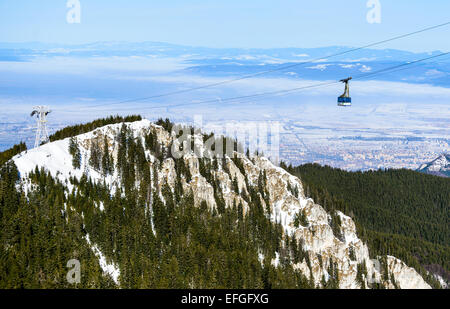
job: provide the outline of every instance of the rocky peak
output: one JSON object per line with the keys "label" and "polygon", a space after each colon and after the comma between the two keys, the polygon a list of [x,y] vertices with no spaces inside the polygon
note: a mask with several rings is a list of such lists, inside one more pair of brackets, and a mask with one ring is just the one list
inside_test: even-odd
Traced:
{"label": "rocky peak", "polygon": [[[108,153],[112,156],[114,163],[118,161],[120,149],[118,137],[124,124],[134,139],[144,145],[149,143],[149,135],[155,139],[150,142],[159,147],[156,152],[146,147],[144,154],[149,167],[152,189],[161,194],[164,184],[175,192],[177,179],[181,179],[183,191],[192,193],[195,205],[199,207],[205,203],[210,210],[217,209],[221,203],[227,208],[242,205],[244,216],[248,213],[250,200],[258,198],[267,217],[273,222],[281,225],[285,236],[292,236],[305,253],[303,259],[293,267],[299,270],[317,286],[322,287],[334,276],[339,278],[339,288],[351,288],[372,287],[376,283],[388,288],[431,288],[416,271],[394,257],[371,257],[367,246],[358,237],[353,219],[340,212],[327,213],[324,208],[305,196],[302,181],[263,157],[254,155],[248,157],[242,153],[234,152],[232,156],[210,160],[198,157],[193,151],[184,153],[181,159],[188,171],[178,172],[180,161],[169,155],[171,146],[178,143],[177,135],[147,120],[130,123],[109,125],[76,137],[81,156],[81,168],[75,169],[72,165],[72,157],[69,152],[69,139],[60,140],[20,154],[13,158],[20,172],[25,193],[33,190],[26,176],[37,167],[46,169],[54,177],[67,186],[67,193],[75,189],[68,179],[74,177],[79,179],[85,175],[95,182],[104,183],[110,188],[112,194],[123,186],[121,175],[117,169],[111,174],[106,175],[100,170],[93,167],[89,159],[94,144],[106,139]],[[272,262],[276,266],[283,253],[281,248]],[[202,136],[198,135],[195,142],[201,144]],[[135,185],[139,184],[138,178]]]}
{"label": "rocky peak", "polygon": [[431,174],[444,177],[450,177],[450,155],[448,154],[443,154],[431,162],[426,164],[424,164],[420,167],[418,171],[429,174]]}

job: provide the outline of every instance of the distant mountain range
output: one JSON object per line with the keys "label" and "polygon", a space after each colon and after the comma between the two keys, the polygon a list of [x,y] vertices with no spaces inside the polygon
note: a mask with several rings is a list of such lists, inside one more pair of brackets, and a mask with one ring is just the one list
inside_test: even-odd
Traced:
{"label": "distant mountain range", "polygon": [[[98,55],[99,51],[103,55],[134,55],[139,54],[146,55],[151,54],[155,55],[170,56],[183,55],[198,56],[202,58],[215,58],[226,57],[222,60],[231,60],[231,58],[236,60],[257,61],[264,59],[278,60],[283,62],[292,61],[304,61],[309,59],[327,57],[326,56],[344,52],[354,47],[334,46],[314,48],[299,48],[295,47],[279,48],[218,48],[200,47],[179,45],[161,42],[113,42],[97,42],[85,44],[72,45],[35,42],[15,43],[0,42],[0,50],[4,53],[22,51],[31,54],[64,55],[79,56]],[[407,51],[391,49],[362,49],[353,52],[344,54],[333,58],[334,61],[407,61],[415,59],[439,54],[440,50],[427,53],[415,53]]]}
{"label": "distant mountain range", "polygon": [[[390,49],[364,49],[347,52],[353,47],[336,46],[313,48],[274,48],[270,49],[214,48],[187,46],[158,42],[141,42],[137,43],[119,42],[100,42],[75,45],[55,44],[34,42],[24,43],[0,43],[0,62],[25,62],[54,57],[85,58],[132,57],[153,58],[167,58],[176,59],[187,66],[181,73],[190,73],[213,77],[236,76],[274,70],[272,74],[265,74],[264,77],[279,78],[322,80],[333,80],[348,76],[356,77],[363,74],[381,70],[417,60],[440,54],[439,51],[420,53]],[[450,87],[450,63],[443,57],[424,62],[416,63],[408,68],[369,78],[373,80],[377,80],[416,83],[426,83],[446,87]],[[287,70],[278,70],[282,65],[291,67]],[[289,66],[299,62],[298,66]]]}
{"label": "distant mountain range", "polygon": [[450,177],[450,154],[443,154],[431,162],[426,164],[424,164],[420,167],[418,171],[425,173],[439,176],[444,177]]}

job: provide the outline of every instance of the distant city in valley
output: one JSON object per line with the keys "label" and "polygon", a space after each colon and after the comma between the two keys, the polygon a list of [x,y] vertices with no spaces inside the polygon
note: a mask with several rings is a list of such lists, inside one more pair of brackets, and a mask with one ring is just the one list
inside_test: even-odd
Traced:
{"label": "distant city in valley", "polygon": [[[417,170],[421,165],[436,159],[440,154],[450,151],[450,139],[446,131],[429,131],[408,135],[412,132],[378,131],[363,129],[348,130],[328,128],[304,126],[293,121],[285,123],[280,123],[281,128],[280,139],[280,159],[293,165],[299,165],[309,163],[316,163],[352,171],[359,170],[385,169],[390,168],[398,169],[403,168]],[[2,128],[0,135],[0,149],[6,149],[20,141],[26,141],[29,147],[32,147],[34,142],[35,126],[28,122],[10,124],[0,124]],[[50,134],[68,125],[63,123],[50,125]],[[224,127],[226,124],[214,123],[213,127]],[[189,123],[185,120],[180,122]]]}
{"label": "distant city in valley", "polygon": [[423,164],[429,162],[450,149],[450,139],[448,135],[422,133],[424,137],[412,136],[399,136],[394,130],[388,133],[383,131],[377,132],[358,130],[353,132],[349,131],[322,128],[310,129],[309,132],[301,127],[290,126],[291,133],[284,133],[281,140],[281,155],[282,159],[295,165],[310,163],[316,163],[349,170],[362,170],[396,168],[417,169]]}

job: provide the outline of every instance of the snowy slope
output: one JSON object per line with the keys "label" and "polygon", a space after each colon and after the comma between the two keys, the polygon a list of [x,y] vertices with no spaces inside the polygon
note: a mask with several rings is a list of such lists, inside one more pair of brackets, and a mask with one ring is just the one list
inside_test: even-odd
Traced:
{"label": "snowy slope", "polygon": [[106,257],[103,254],[98,248],[96,245],[91,242],[89,235],[86,235],[86,240],[90,246],[92,250],[99,260],[99,262],[100,266],[105,273],[111,276],[111,277],[116,284],[120,284],[119,283],[120,270],[116,265],[107,263]]}
{"label": "snowy slope", "polygon": [[[368,274],[364,278],[366,287],[374,280],[380,281],[386,288],[392,288],[396,285],[402,288],[431,288],[416,271],[394,257],[386,257],[388,270],[396,282],[383,281],[380,266],[380,259],[371,257],[367,246],[358,237],[355,224],[351,218],[340,212],[336,212],[341,221],[339,235],[335,235],[331,226],[332,216],[324,208],[305,196],[301,180],[273,164],[267,158],[256,156],[249,158],[242,154],[235,154],[241,159],[250,185],[258,183],[258,178],[264,170],[267,177],[266,188],[268,192],[271,212],[271,221],[281,223],[286,235],[294,236],[309,256],[310,264],[305,260],[293,266],[298,269],[320,286],[323,278],[329,280],[328,268],[332,261],[337,264],[340,288],[360,288],[357,279],[357,265],[365,262]],[[117,172],[106,177],[92,168],[89,164],[88,155],[93,141],[100,138],[108,138],[109,151],[117,161],[118,142],[116,138],[122,124],[115,124],[106,126],[76,137],[81,152],[82,160],[80,169],[73,169],[72,158],[69,152],[69,139],[53,142],[17,155],[13,159],[19,170],[25,193],[32,189],[26,176],[37,167],[45,169],[67,186],[68,192],[73,189],[68,181],[70,177],[80,178],[85,174],[94,181],[108,184],[112,193],[122,185]],[[213,188],[199,172],[199,162],[194,153],[186,154],[183,158],[192,175],[192,180],[188,183],[183,179],[184,192],[191,191],[197,206],[203,201],[211,208],[216,207]],[[244,204],[244,215],[248,209],[248,205],[242,197],[232,191],[232,179],[237,179],[240,192],[248,192],[245,177],[229,157],[226,161],[228,173],[220,164],[218,169],[212,172],[220,182],[226,206],[231,207],[235,202]],[[163,146],[168,147],[174,140],[174,136],[147,120],[125,123],[132,131],[136,139],[144,139],[145,134],[152,131]],[[164,183],[174,188],[176,174],[174,160],[169,157],[159,164],[154,164],[156,158],[147,152],[147,160],[151,166],[157,166],[160,182],[154,185],[160,191]],[[95,245],[86,239],[99,260],[101,266],[117,283],[120,271],[113,263],[107,264],[105,257]],[[304,226],[295,226],[294,217],[301,212],[306,216],[308,224]],[[279,252],[273,262],[274,266],[279,263]],[[266,210],[265,200],[261,202]],[[296,188],[295,194],[291,188]]]}
{"label": "snowy slope", "polygon": [[448,154],[443,154],[431,162],[427,164],[423,164],[419,169],[418,171],[429,174],[446,177],[450,177],[450,155]]}
{"label": "snowy slope", "polygon": [[[81,154],[81,169],[74,169],[72,165],[72,157],[68,151],[70,138],[68,138],[43,145],[35,149],[29,150],[14,157],[13,160],[17,166],[22,178],[26,179],[28,174],[36,168],[44,168],[51,173],[51,175],[67,185],[69,190],[73,189],[68,181],[70,177],[75,177],[79,179],[85,174],[95,182],[105,182],[113,188],[120,180],[117,173],[105,177],[88,165],[90,144],[92,140],[105,135],[111,141],[110,150],[113,154],[117,152],[117,144],[114,140],[122,125],[122,123],[105,126],[84,134],[78,135],[77,138]],[[157,127],[151,124],[149,120],[137,121],[139,122],[127,123],[137,135],[147,130],[152,126]]]}

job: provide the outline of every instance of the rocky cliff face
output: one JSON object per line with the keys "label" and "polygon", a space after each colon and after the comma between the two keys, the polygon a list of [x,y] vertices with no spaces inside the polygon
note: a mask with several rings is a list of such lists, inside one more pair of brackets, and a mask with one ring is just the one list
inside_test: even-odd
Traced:
{"label": "rocky cliff face", "polygon": [[[314,281],[315,285],[321,287],[329,280],[331,270],[336,272],[339,279],[339,287],[347,289],[371,287],[376,283],[387,288],[431,288],[416,271],[394,257],[371,257],[367,246],[358,237],[353,219],[340,212],[329,214],[324,208],[305,196],[301,180],[273,164],[267,158],[234,153],[241,163],[239,167],[228,157],[220,160],[216,168],[209,172],[218,180],[226,208],[241,203],[245,215],[249,206],[244,195],[249,193],[247,186],[257,185],[259,177],[264,174],[266,178],[264,190],[269,194],[266,198],[258,195],[271,221],[281,223],[285,235],[294,236],[299,245],[303,247],[308,256],[293,266],[301,271],[304,275]],[[68,191],[73,189],[68,179],[72,177],[79,178],[86,175],[96,182],[106,182],[112,193],[122,186],[118,172],[105,176],[89,164],[89,151],[96,140],[108,140],[108,151],[117,162],[118,146],[117,136],[122,124],[117,124],[100,128],[92,132],[77,136],[77,141],[81,154],[81,168],[75,170],[72,166],[72,157],[69,153],[69,139],[53,142],[19,155],[13,158],[20,172],[25,193],[32,189],[26,175],[38,167],[43,167],[67,186]],[[198,206],[206,204],[210,210],[218,207],[212,184],[201,174],[199,158],[191,152],[185,154],[182,158],[191,175],[190,179],[182,178],[182,185],[185,191],[189,190],[193,193],[194,203]],[[152,186],[160,192],[164,183],[174,190],[177,174],[174,159],[170,157],[159,160],[151,151],[146,151],[145,155],[151,170]],[[140,139],[144,144],[146,134],[152,133],[167,152],[176,140],[177,136],[146,120],[126,124],[131,130],[135,139]],[[273,265],[278,265],[281,252],[272,261]],[[237,182],[238,192],[232,187]],[[303,220],[295,220],[301,216]],[[201,135],[196,140],[201,140]]]}

